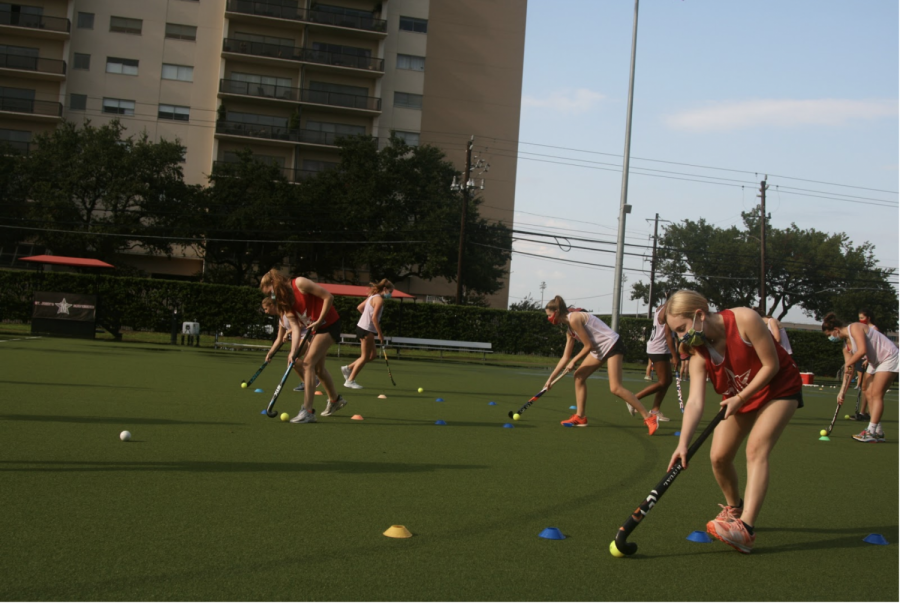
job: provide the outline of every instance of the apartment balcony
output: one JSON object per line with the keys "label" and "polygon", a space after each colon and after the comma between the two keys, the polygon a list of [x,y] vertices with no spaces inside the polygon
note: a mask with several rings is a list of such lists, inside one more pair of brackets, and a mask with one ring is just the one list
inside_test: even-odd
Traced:
{"label": "apartment balcony", "polygon": [[374,38],[384,38],[387,34],[387,24],[386,20],[363,16],[343,15],[322,10],[284,6],[263,0],[226,0],[226,15],[229,19],[266,25],[272,25],[273,21],[279,21],[278,26],[293,25],[300,27],[310,26],[324,30],[337,30],[349,35]]}
{"label": "apartment balcony", "polygon": [[301,129],[293,129],[286,127],[221,120],[216,123],[216,136],[223,139],[238,140],[249,138],[260,140],[265,140],[280,145],[286,144],[293,146],[310,146],[318,148],[326,147],[337,148],[337,141],[342,135],[331,132]]}
{"label": "apartment balcony", "polygon": [[[295,169],[284,167],[280,167],[280,170],[288,181],[294,183],[299,183],[314,177],[323,171],[313,170]],[[220,170],[224,167],[231,165],[241,165],[237,162],[219,161],[213,161],[213,172]]]}
{"label": "apartment balcony", "polygon": [[26,99],[0,96],[0,115],[9,115],[33,121],[54,122],[62,120],[62,103],[56,102]]}
{"label": "apartment balcony", "polygon": [[232,39],[224,39],[223,44],[223,56],[263,64],[303,63],[314,69],[336,73],[346,73],[350,72],[371,77],[382,77],[384,70],[384,59],[361,56],[266,43]]}
{"label": "apartment balcony", "polygon": [[267,103],[298,103],[312,105],[323,110],[361,114],[376,114],[381,112],[381,99],[374,97],[287,87],[269,84],[259,84],[227,79],[221,79],[219,88],[220,98],[232,95],[253,97]]}
{"label": "apartment balcony", "polygon": [[0,53],[0,75],[12,76],[53,81],[64,81],[66,76],[66,62],[61,60]]}
{"label": "apartment balcony", "polygon": [[69,38],[71,26],[69,19],[65,18],[27,14],[0,9],[0,37],[7,35],[12,35],[64,40]]}

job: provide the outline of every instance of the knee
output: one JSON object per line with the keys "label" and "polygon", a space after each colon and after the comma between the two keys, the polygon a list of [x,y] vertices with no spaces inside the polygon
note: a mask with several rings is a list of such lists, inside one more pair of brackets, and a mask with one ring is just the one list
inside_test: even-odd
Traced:
{"label": "knee", "polygon": [[625,399],[625,398],[630,392],[624,386],[620,385],[615,385],[614,387],[611,383],[610,388],[610,392],[615,396],[619,398]]}
{"label": "knee", "polygon": [[719,472],[727,469],[731,467],[734,459],[729,455],[714,449],[710,453],[710,460],[714,471]]}
{"label": "knee", "polygon": [[761,445],[758,443],[748,441],[746,448],[746,457],[748,465],[768,462],[768,451],[766,447]]}

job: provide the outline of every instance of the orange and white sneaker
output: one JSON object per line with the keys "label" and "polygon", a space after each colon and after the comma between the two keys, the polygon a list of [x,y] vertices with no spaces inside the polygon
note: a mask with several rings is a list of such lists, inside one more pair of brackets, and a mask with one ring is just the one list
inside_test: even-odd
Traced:
{"label": "orange and white sneaker", "polygon": [[710,535],[740,552],[744,554],[750,554],[755,542],[755,535],[749,534],[743,521],[738,518],[733,518],[722,520],[717,518],[707,523],[707,531]]}
{"label": "orange and white sneaker", "polygon": [[565,426],[570,425],[574,427],[584,427],[588,426],[588,421],[586,417],[580,417],[576,412],[568,419],[561,421],[561,425]]}
{"label": "orange and white sneaker", "polygon": [[719,504],[721,510],[714,521],[727,521],[733,519],[740,519],[742,513],[743,507],[735,507]]}
{"label": "orange and white sneaker", "polygon": [[658,430],[659,424],[659,414],[651,414],[643,420],[648,429],[649,433],[651,436]]}

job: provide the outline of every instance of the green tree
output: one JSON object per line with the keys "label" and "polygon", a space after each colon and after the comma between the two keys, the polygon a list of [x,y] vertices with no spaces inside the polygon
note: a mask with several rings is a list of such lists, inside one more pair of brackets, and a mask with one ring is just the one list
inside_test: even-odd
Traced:
{"label": "green tree", "polygon": [[509,311],[541,311],[543,309],[540,303],[532,298],[530,292],[526,297],[519,301],[509,305]]}
{"label": "green tree", "polygon": [[138,248],[171,255],[173,242],[171,236],[182,205],[188,202],[197,189],[184,184],[181,163],[185,149],[180,143],[163,140],[157,143],[150,141],[146,132],[136,137],[123,137],[124,128],[116,120],[97,128],[86,121],[82,128],[66,121],[54,130],[37,136],[32,151],[24,161],[23,172],[29,200],[29,223],[41,229],[34,238],[58,255],[88,256],[112,262],[114,254]]}
{"label": "green tree", "polygon": [[28,220],[28,207],[26,189],[26,184],[24,178],[24,156],[0,145],[0,248],[5,252],[12,252],[12,247],[35,233],[22,227],[30,227]]}

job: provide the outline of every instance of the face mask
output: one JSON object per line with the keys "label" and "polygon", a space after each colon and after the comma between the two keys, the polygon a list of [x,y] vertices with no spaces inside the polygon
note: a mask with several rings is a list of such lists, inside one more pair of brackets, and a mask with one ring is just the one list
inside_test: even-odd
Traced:
{"label": "face mask", "polygon": [[699,331],[695,331],[694,324],[696,321],[696,315],[695,313],[691,328],[679,341],[691,347],[696,347],[706,342],[706,338],[702,329]]}
{"label": "face mask", "polygon": [[270,295],[270,296],[273,301],[276,300],[276,295],[273,290],[273,292]]}
{"label": "face mask", "polygon": [[559,324],[559,320],[556,314],[555,313],[547,316],[548,320],[551,324],[555,326]]}
{"label": "face mask", "polygon": [[860,321],[859,322],[863,324],[869,324],[869,319],[867,318],[862,318],[858,320]]}
{"label": "face mask", "polygon": [[833,335],[829,335],[828,338],[828,340],[834,343],[839,343],[841,342],[841,338]]}
{"label": "face mask", "polygon": [[385,299],[391,299],[392,295],[392,293],[390,292],[386,292],[382,294],[382,297]]}

